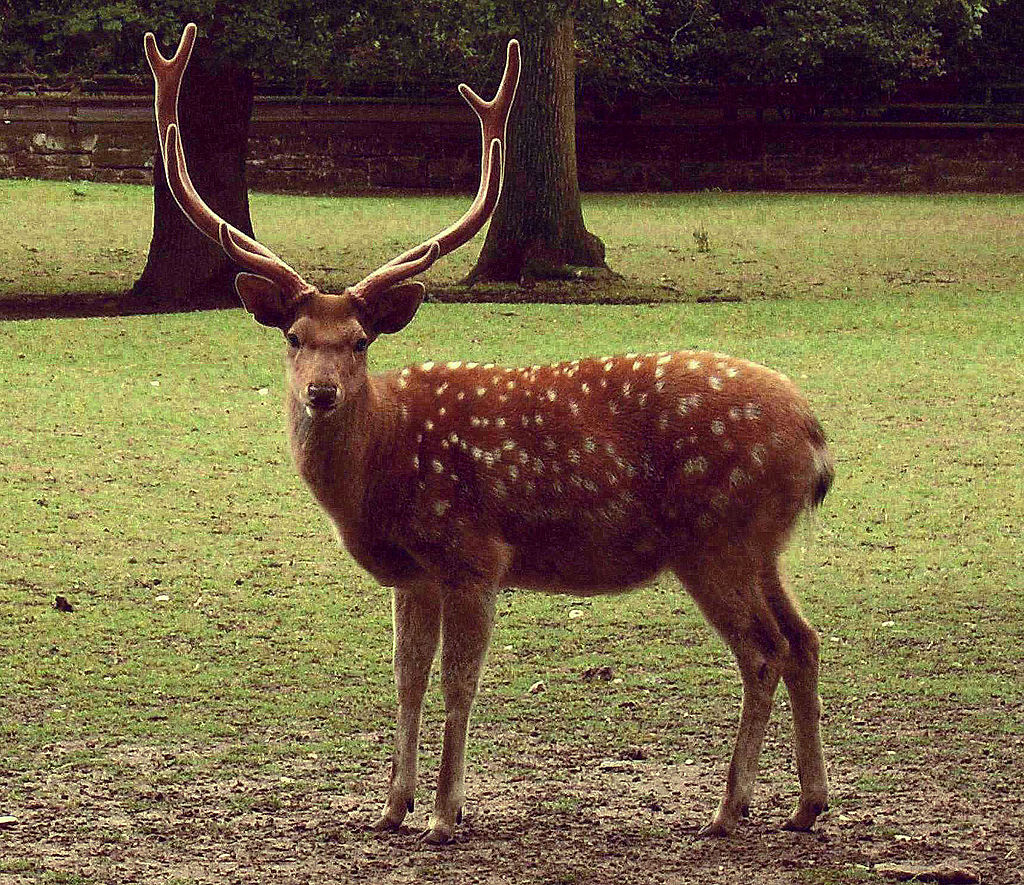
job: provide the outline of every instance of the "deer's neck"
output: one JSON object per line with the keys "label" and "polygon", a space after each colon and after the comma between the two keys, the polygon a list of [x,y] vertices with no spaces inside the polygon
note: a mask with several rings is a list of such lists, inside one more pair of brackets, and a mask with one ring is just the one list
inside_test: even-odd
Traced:
{"label": "deer's neck", "polygon": [[287,404],[288,433],[291,451],[296,468],[319,502],[344,534],[353,529],[360,522],[375,471],[374,463],[392,432],[396,408],[386,387],[379,379],[370,376],[364,386],[336,409],[326,415],[309,415],[304,405],[293,395],[289,393]]}

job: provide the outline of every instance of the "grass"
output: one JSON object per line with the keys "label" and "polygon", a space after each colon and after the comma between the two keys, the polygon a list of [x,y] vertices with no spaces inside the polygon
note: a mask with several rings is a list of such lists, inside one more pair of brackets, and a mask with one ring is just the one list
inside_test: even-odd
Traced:
{"label": "grass", "polygon": [[[89,807],[89,783],[148,821],[169,793],[193,784],[219,784],[231,813],[276,815],[339,795],[381,794],[392,726],[388,596],[331,543],[326,523],[291,470],[281,429],[280,338],[234,310],[190,315],[0,323],[0,477],[0,815],[58,791],[69,809]],[[795,377],[814,403],[838,455],[838,481],[819,516],[797,536],[787,560],[791,581],[825,642],[822,684],[835,813],[848,815],[929,784],[989,802],[1024,763],[1024,597],[1020,574],[1022,365],[1020,239],[1017,198],[858,198],[705,195],[601,198],[587,205],[609,240],[612,263],[652,285],[668,269],[687,289],[721,269],[727,287],[754,273],[770,297],[716,305],[426,305],[406,332],[374,347],[378,369],[425,358],[534,363],[589,353],[708,346],[769,364]],[[638,744],[657,759],[722,769],[731,739],[739,686],[730,657],[678,588],[668,580],[626,597],[580,600],[519,593],[505,595],[471,739],[471,762],[530,783],[539,756],[596,761]],[[145,192],[121,188],[5,183],[0,186],[0,266],[8,288],[85,286],[79,265],[105,266],[97,286],[130,279],[142,258],[102,264],[102,243],[138,243],[144,232],[117,213],[90,215],[102,199],[118,194],[141,216]],[[400,209],[310,199],[305,230],[349,239],[353,267],[376,261],[354,244],[387,214],[404,219],[457,205],[442,199],[402,201]],[[41,252],[27,252],[6,208],[34,191]],[[425,783],[434,776],[441,712],[433,690],[424,731]],[[764,761],[768,773],[789,766],[783,717],[776,713]],[[262,225],[297,210],[294,198],[256,197]],[[298,239],[274,245],[303,267],[325,247]],[[691,214],[703,217],[713,251],[706,256],[690,246]],[[580,803],[556,791],[541,807],[572,818]],[[274,786],[251,794],[229,792],[240,772]],[[906,227],[880,232],[877,218],[898,203]],[[52,268],[35,279],[9,258],[26,254]],[[583,670],[606,663],[621,681],[583,681]],[[43,874],[43,866],[2,860],[0,872]],[[49,194],[51,218],[75,209],[48,229],[36,188]],[[808,881],[856,881],[860,873],[839,869]],[[51,257],[62,236],[76,237],[63,264]],[[58,593],[74,603],[70,615],[52,608]],[[952,224],[952,206],[972,221],[965,231]],[[31,881],[78,881],[51,871]],[[112,226],[107,238],[90,240],[101,221]],[[837,227],[811,237],[823,217]],[[735,269],[740,253],[758,261]],[[343,211],[362,220],[346,228]],[[114,822],[108,842],[124,837]]]}
{"label": "grass", "polygon": [[[1023,196],[980,195],[880,196],[697,193],[691,194],[587,196],[585,207],[588,226],[605,240],[609,265],[624,277],[625,283],[605,294],[611,298],[670,300],[872,296],[940,288],[970,294],[1021,286]],[[152,225],[152,196],[149,187],[0,180],[0,299],[70,293],[117,294],[129,288],[144,266]],[[339,199],[253,194],[250,202],[257,235],[314,283],[336,292],[410,245],[438,231],[465,210],[466,197],[368,198]],[[460,295],[454,284],[469,272],[478,250],[471,248],[453,254],[424,276],[431,291]],[[592,290],[582,286],[569,300],[587,297]]]}

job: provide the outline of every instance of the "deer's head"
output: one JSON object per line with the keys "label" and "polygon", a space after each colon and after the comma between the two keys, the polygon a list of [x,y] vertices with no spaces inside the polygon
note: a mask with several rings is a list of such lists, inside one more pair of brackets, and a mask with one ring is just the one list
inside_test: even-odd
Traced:
{"label": "deer's head", "polygon": [[472,239],[492,214],[500,194],[504,167],[505,132],[520,73],[519,43],[510,40],[503,78],[493,101],[485,101],[463,83],[458,90],[480,119],[482,139],[481,175],[477,195],[467,212],[453,225],[388,262],[339,294],[321,293],[269,249],[218,217],[196,192],[187,169],[177,114],[179,88],[196,38],[196,25],[187,24],[176,52],[169,60],[159,53],[153,33],[145,34],[145,50],[156,84],[155,103],[159,144],[169,190],[188,219],[209,238],[216,241],[242,270],[234,284],[245,307],[259,324],[279,328],[286,338],[289,391],[312,412],[327,412],[344,403],[367,379],[366,350],[379,335],[398,332],[411,321],[423,299],[424,285],[410,279],[428,269],[436,260]]}

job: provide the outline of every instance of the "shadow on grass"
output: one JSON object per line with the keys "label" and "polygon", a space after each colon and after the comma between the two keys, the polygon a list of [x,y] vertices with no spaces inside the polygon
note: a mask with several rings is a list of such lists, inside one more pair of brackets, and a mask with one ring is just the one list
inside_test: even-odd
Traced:
{"label": "shadow on grass", "polygon": [[24,320],[48,318],[74,318],[174,313],[232,308],[241,306],[237,298],[223,296],[191,299],[143,297],[128,292],[120,293],[78,293],[71,292],[53,295],[25,294],[6,295],[0,298],[0,320]]}
{"label": "shadow on grass", "polygon": [[[608,280],[555,281],[533,281],[516,284],[477,284],[471,287],[455,284],[428,288],[427,300],[435,303],[580,304],[620,304],[627,305],[687,302],[694,303],[737,302],[743,300],[740,296],[689,292],[675,287],[642,285],[620,278]],[[15,294],[0,297],[0,321],[51,318],[74,318],[172,313],[240,308],[242,304],[233,296],[217,296],[194,299],[143,297],[130,293],[93,293],[64,293],[55,295]]]}

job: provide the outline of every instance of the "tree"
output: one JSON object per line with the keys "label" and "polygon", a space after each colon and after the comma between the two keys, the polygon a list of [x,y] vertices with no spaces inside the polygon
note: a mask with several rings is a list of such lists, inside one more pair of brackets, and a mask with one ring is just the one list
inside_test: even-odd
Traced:
{"label": "tree", "polygon": [[[198,39],[183,79],[178,108],[187,163],[196,188],[213,210],[240,230],[252,236],[245,168],[249,124],[252,112],[254,92],[252,74],[243,67],[213,55],[207,40]],[[237,301],[233,283],[237,270],[221,248],[190,224],[175,204],[168,188],[158,149],[154,166],[154,197],[153,234],[146,265],[132,289],[132,295],[186,304],[195,308],[234,305]]]}
{"label": "tree", "polygon": [[576,165],[575,73],[573,17],[569,11],[560,9],[522,26],[523,67],[516,103],[510,117],[504,191],[477,262],[467,281],[472,283],[483,280],[516,281],[524,277],[539,278],[564,277],[572,266],[606,269],[604,243],[585,228]]}

